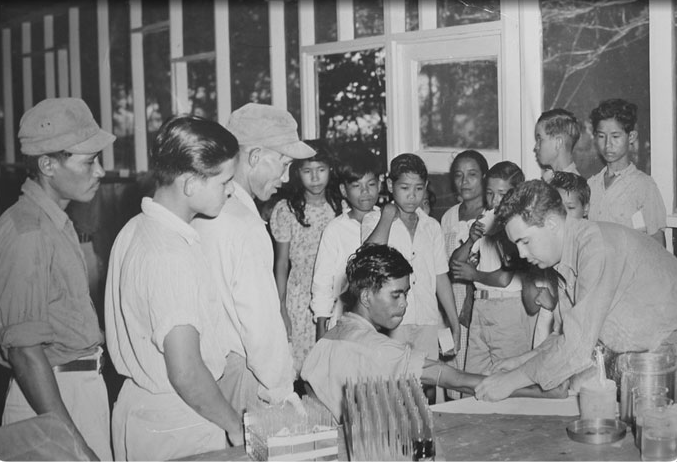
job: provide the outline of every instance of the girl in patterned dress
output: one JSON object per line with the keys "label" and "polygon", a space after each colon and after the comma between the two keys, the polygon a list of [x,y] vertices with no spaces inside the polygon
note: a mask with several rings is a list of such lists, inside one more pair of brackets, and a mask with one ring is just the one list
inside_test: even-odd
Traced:
{"label": "girl in patterned dress", "polygon": [[[444,214],[441,220],[441,225],[445,240],[445,248],[448,260],[459,246],[468,239],[470,226],[485,209],[485,195],[484,188],[485,176],[488,170],[488,163],[484,156],[475,150],[467,150],[456,155],[450,167],[450,173],[452,190],[461,202],[453,206]],[[465,282],[453,282],[452,285],[458,314],[460,318],[468,289],[471,297],[466,303],[472,303],[472,284]],[[461,344],[457,346],[457,365],[461,370],[465,370],[465,360],[467,348],[468,326],[461,324]],[[451,392],[451,398],[459,398],[458,392]]]}
{"label": "girl in patterned dress", "polygon": [[308,353],[315,342],[316,332],[310,307],[312,275],[321,234],[328,223],[342,212],[342,200],[335,171],[335,156],[324,143],[317,139],[305,142],[316,150],[316,156],[307,159],[292,161],[289,172],[290,177],[287,198],[279,201],[275,206],[271,216],[270,227],[275,243],[275,277],[281,304],[281,311],[292,347],[294,365],[298,374]]}

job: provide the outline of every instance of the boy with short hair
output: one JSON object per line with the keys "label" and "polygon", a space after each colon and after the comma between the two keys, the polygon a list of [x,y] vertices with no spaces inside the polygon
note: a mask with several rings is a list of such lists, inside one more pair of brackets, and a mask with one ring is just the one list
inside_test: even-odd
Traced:
{"label": "boy with short hair", "polygon": [[425,164],[421,158],[413,154],[405,153],[394,158],[391,162],[387,185],[389,191],[393,197],[393,202],[385,205],[382,211],[369,213],[364,218],[362,224],[363,241],[391,245],[401,252],[410,263],[414,270],[411,291],[408,298],[409,308],[400,325],[390,332],[390,337],[410,344],[415,348],[426,352],[430,358],[437,359],[439,355],[438,342],[438,331],[442,321],[438,305],[438,299],[449,320],[455,346],[459,344],[460,330],[451,284],[447,274],[449,269],[445,251],[443,234],[439,222],[425,213],[420,207],[427,186],[428,174]]}
{"label": "boy with short hair", "polygon": [[571,112],[561,108],[556,108],[542,113],[535,127],[535,142],[534,151],[538,163],[544,170],[542,178],[547,182],[551,182],[554,172],[561,171],[579,173],[573,160],[573,149],[580,136],[580,128],[577,120]]}
{"label": "boy with short hair", "polygon": [[333,327],[341,316],[343,311],[340,295],[347,287],[345,269],[349,256],[361,245],[360,230],[363,217],[370,212],[376,210],[375,205],[379,197],[380,183],[379,177],[380,169],[378,158],[366,148],[352,148],[344,157],[338,167],[339,188],[349,207],[344,209],[343,213],[329,222],[322,234],[315,263],[311,292],[311,307],[316,323],[316,339],[319,340],[329,328]]}
{"label": "boy with short hair", "polygon": [[605,168],[587,181],[591,189],[590,210],[590,220],[615,222],[643,232],[654,238],[665,247],[665,238],[663,230],[666,226],[666,209],[661,195],[655,182],[652,178],[636,168],[630,157],[631,145],[637,142],[638,134],[636,129],[637,117],[637,105],[621,99],[610,99],[601,102],[599,106],[592,111],[590,116],[594,132],[594,140],[599,152],[606,164]]}
{"label": "boy with short hair", "polygon": [[575,218],[587,218],[590,206],[590,188],[585,178],[577,174],[568,172],[556,172],[550,184],[556,188],[569,215]]}

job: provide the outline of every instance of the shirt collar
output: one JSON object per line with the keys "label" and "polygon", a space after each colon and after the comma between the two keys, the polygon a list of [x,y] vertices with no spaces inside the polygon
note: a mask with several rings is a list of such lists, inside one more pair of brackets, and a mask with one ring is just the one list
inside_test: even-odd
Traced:
{"label": "shirt collar", "polygon": [[375,331],[377,331],[374,325],[362,316],[352,312],[346,312],[342,315],[350,321],[361,325],[361,327]]}
{"label": "shirt collar", "polygon": [[252,197],[237,181],[232,181],[233,187],[234,188],[233,195],[235,197],[241,202],[251,211],[256,215],[260,217],[260,214]]}
{"label": "shirt collar", "polygon": [[563,242],[562,255],[559,263],[555,266],[555,270],[563,276],[566,277],[567,273],[575,273],[577,250],[575,235],[578,231],[578,229],[582,220],[578,220],[571,217],[567,216],[564,223]]}
{"label": "shirt collar", "polygon": [[42,187],[32,179],[28,178],[23,184],[21,189],[24,195],[35,203],[49,218],[58,228],[63,229],[70,220],[68,216],[58,205],[54,200],[50,198]]}
{"label": "shirt collar", "polygon": [[634,163],[630,162],[630,164],[625,168],[617,172],[616,172],[612,174],[609,170],[607,165],[605,168],[605,173],[606,173],[611,177],[621,177],[633,172],[636,170],[636,165],[635,167]]}
{"label": "shirt collar", "polygon": [[141,208],[143,213],[150,218],[158,221],[165,226],[178,234],[190,245],[200,241],[198,232],[187,223],[182,220],[176,215],[163,206],[154,201],[149,197],[142,198]]}

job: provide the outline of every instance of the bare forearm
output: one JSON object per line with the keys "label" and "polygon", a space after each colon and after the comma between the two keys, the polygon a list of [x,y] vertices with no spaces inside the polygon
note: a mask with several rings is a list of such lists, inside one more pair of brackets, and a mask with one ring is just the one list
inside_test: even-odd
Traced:
{"label": "bare forearm", "polygon": [[380,219],[375,228],[365,241],[365,243],[387,244],[389,239],[389,235],[390,231],[394,218],[389,217],[382,214]]}
{"label": "bare forearm", "polygon": [[499,287],[503,288],[508,286],[512,280],[514,273],[498,269],[494,271],[489,272],[477,271],[477,275],[474,281],[479,282],[486,285],[494,287]]}
{"label": "bare forearm", "polygon": [[75,436],[83,445],[88,446],[72,419],[62,399],[54,373],[45,355],[41,345],[28,347],[14,348],[9,349],[9,361],[12,366],[15,378],[25,398],[36,414],[40,415],[50,412],[55,414],[73,431]]}
{"label": "bare forearm", "polygon": [[231,435],[238,435],[242,433],[242,423],[239,415],[221,393],[211,374],[203,363],[195,363],[188,370],[169,375],[170,382],[181,398],[194,410],[203,417],[217,425]]}

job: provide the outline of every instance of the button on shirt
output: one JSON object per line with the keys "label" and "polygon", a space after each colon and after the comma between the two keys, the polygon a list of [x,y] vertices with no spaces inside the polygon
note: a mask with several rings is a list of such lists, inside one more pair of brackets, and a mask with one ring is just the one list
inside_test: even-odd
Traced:
{"label": "button on shirt", "polygon": [[28,347],[43,344],[46,356],[51,366],[60,365],[96,352],[98,345],[103,344],[103,337],[89,292],[86,266],[74,228],[66,213],[54,202],[36,182],[28,178],[22,186],[22,197],[0,217],[0,345],[2,352],[0,363],[9,367],[7,360],[8,349],[14,347]]}
{"label": "button on shirt", "polygon": [[[631,164],[621,171],[616,173],[617,179],[606,189],[604,185],[604,177],[607,167],[597,174],[591,177],[588,181],[591,190],[589,220],[614,222],[652,235],[666,227],[666,209],[661,195],[654,180],[643,172],[637,169],[635,165]],[[638,211],[642,215],[637,215]]]}
{"label": "button on shirt", "polygon": [[522,371],[546,390],[555,387],[570,376],[583,370],[592,364],[591,356],[598,339],[615,352],[642,351],[654,349],[677,328],[677,259],[651,238],[617,224],[591,222],[568,217],[565,222],[563,251],[561,261],[555,268],[561,276],[559,294],[563,335],[551,335],[537,348],[538,354],[520,367]]}
{"label": "button on shirt", "polygon": [[[436,296],[436,276],[448,273],[448,265],[441,226],[434,218],[430,217],[419,208],[416,212],[419,219],[413,240],[402,220],[398,218],[392,223],[389,235],[388,244],[400,251],[413,268],[413,273],[410,277],[411,288],[407,297],[408,306],[401,325],[413,324],[418,325],[438,325],[441,321],[441,317]],[[363,243],[374,230],[380,218],[380,210],[368,214],[363,218],[361,236]]]}
{"label": "button on shirt", "polygon": [[320,241],[313,274],[311,308],[315,320],[319,317],[336,317],[341,315],[333,307],[340,305],[339,297],[347,288],[346,268],[348,259],[357,249],[361,243],[360,235],[361,231],[361,223],[349,217],[349,209],[328,223],[323,232]]}
{"label": "button on shirt", "polygon": [[279,297],[273,273],[274,254],[270,236],[251,196],[238,184],[234,182],[234,194],[226,202],[220,214],[212,219],[195,219],[191,223],[201,236],[202,244],[214,277],[220,300],[228,315],[228,327],[224,335],[230,350],[246,358],[247,366],[254,374],[263,388],[259,390],[259,396],[267,400],[281,401],[292,392],[295,374],[285,328],[281,317]]}
{"label": "button on shirt", "polygon": [[344,314],[335,327],[330,330],[317,343],[310,352],[301,371],[302,378],[310,383],[316,395],[338,420],[341,415],[341,405],[343,394],[343,388],[349,378],[387,378],[413,375],[418,378],[421,376],[426,354],[418,350],[412,350],[410,346],[379,333],[371,323],[361,316],[350,312]]}
{"label": "button on shirt", "polygon": [[122,375],[132,378],[137,385],[154,394],[176,393],[168,378],[164,355],[164,338],[175,326],[188,325],[194,327],[199,334],[200,353],[207,368],[215,380],[221,376],[225,367],[228,350],[223,338],[225,327],[225,314],[218,302],[216,290],[196,231],[177,216],[146,196],[141,203],[142,213],[131,219],[118,234],[111,252],[105,295],[106,332],[109,353],[117,371]]}

